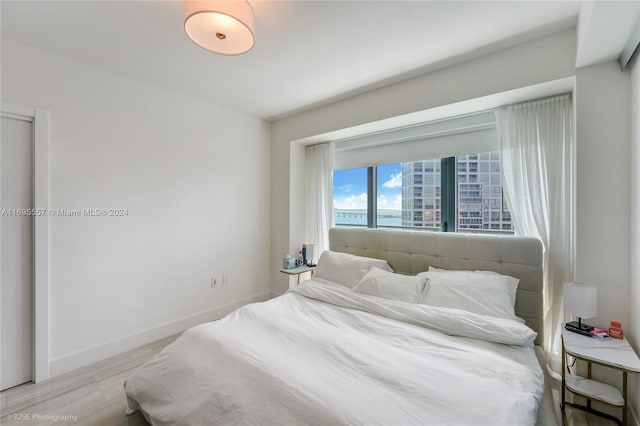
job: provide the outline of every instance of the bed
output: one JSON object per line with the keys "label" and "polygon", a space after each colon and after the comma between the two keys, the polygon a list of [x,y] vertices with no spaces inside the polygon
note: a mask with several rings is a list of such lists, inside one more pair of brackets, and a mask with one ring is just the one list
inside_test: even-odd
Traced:
{"label": "bed", "polygon": [[152,425],[203,424],[242,425],[256,424],[293,425],[377,424],[386,425],[494,425],[535,424],[543,396],[544,376],[533,347],[542,340],[542,247],[535,239],[493,236],[334,228],[330,230],[330,251],[385,261],[398,274],[406,274],[412,283],[415,275],[431,268],[492,271],[521,280],[514,295],[517,321],[435,306],[388,299],[362,293],[320,275],[271,300],[242,307],[222,319],[191,328],[150,361],[138,369],[124,382],[130,412],[140,410]]}

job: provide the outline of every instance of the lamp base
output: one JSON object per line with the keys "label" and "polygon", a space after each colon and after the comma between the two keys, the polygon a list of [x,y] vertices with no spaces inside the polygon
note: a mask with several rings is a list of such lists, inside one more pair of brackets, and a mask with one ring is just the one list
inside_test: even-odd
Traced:
{"label": "lamp base", "polygon": [[587,336],[591,336],[591,331],[593,331],[594,327],[585,324],[577,321],[573,321],[565,324],[565,329],[574,332]]}

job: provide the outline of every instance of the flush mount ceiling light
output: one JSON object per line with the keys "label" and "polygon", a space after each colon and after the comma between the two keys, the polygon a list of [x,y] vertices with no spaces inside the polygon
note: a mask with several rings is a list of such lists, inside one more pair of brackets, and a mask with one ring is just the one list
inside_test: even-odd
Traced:
{"label": "flush mount ceiling light", "polygon": [[225,55],[240,55],[250,50],[254,46],[253,24],[253,10],[250,4],[245,0],[224,0],[220,1],[198,0],[185,0],[184,4],[185,18],[185,31],[192,40],[201,47],[212,52]]}

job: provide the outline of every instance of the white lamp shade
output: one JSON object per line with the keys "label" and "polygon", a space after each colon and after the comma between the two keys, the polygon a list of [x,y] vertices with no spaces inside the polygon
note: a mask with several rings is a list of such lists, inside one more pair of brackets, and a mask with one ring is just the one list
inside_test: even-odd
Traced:
{"label": "white lamp shade", "polygon": [[201,47],[212,52],[227,55],[238,55],[246,52],[254,46],[254,26],[252,6],[245,0],[221,0],[217,1],[205,0],[185,0],[184,4],[185,18],[185,31],[192,40]]}
{"label": "white lamp shade", "polygon": [[565,312],[581,318],[594,318],[597,314],[597,289],[595,286],[574,282],[568,282],[564,284],[564,294],[563,298],[564,302],[564,308]]}

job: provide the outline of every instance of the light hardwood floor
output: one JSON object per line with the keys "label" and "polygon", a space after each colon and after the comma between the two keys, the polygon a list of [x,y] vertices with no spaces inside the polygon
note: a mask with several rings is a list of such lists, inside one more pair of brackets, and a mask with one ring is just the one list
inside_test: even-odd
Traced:
{"label": "light hardwood floor", "polygon": [[[148,425],[143,416],[138,412],[129,416],[125,416],[126,404],[123,382],[134,369],[141,365],[173,341],[178,336],[172,336],[37,384],[26,384],[0,392],[0,424],[8,426],[47,425],[53,424],[58,425]],[[570,426],[608,426],[616,424],[584,412],[568,408],[567,415]],[[559,400],[560,386],[555,382],[551,389],[556,414],[548,418],[560,419]]]}
{"label": "light hardwood floor", "polygon": [[19,386],[1,392],[0,424],[4,426],[15,425],[25,426],[31,425],[148,425],[143,416],[138,412],[129,416],[125,416],[126,404],[123,383],[133,370],[144,363],[176,339],[176,335],[152,343],[37,384],[32,383]]}

